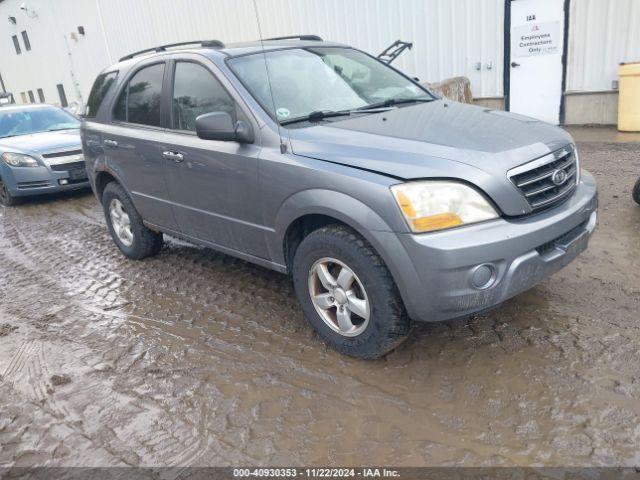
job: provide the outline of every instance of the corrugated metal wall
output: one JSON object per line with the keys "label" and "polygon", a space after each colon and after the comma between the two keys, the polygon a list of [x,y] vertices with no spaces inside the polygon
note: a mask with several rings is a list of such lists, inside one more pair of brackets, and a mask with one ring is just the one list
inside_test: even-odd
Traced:
{"label": "corrugated metal wall", "polygon": [[[438,81],[444,78],[459,75],[470,76],[475,96],[497,96],[502,94],[503,0],[258,0],[257,4],[262,33],[266,37],[315,32],[324,38],[353,45],[371,53],[378,53],[395,40],[400,39],[416,43],[413,51],[404,53],[394,65],[405,71],[426,81]],[[215,38],[228,42],[257,39],[259,34],[252,0],[98,0],[114,58],[134,50],[166,42],[203,38]],[[474,66],[478,61],[482,67],[478,72]],[[485,68],[490,62],[492,69]]]}
{"label": "corrugated metal wall", "polygon": [[[39,0],[26,3],[38,13],[30,18],[18,8],[22,0],[3,0],[0,6],[0,72],[8,89],[13,91],[19,101],[19,92],[43,88],[47,101],[57,102],[56,84],[63,83],[70,101],[79,99],[78,90],[85,102],[97,72],[127,53],[163,43],[203,38],[216,38],[229,42],[257,39],[259,35],[253,0]],[[376,54],[397,39],[414,42],[414,50],[403,53],[393,64],[409,74],[431,82],[458,75],[470,77],[474,97],[502,97],[504,0],[256,0],[263,34],[267,37],[301,33],[316,33],[327,39],[343,42]],[[567,84],[568,91],[588,91],[611,90],[618,62],[640,60],[640,0],[571,0]],[[31,38],[32,50],[16,56],[11,38],[14,34],[20,37],[21,30],[26,30]],[[11,25],[5,19],[10,15],[17,17],[17,25]],[[85,26],[86,36],[77,35],[78,25]]]}
{"label": "corrugated metal wall", "polygon": [[[15,14],[19,24],[13,27],[2,22],[12,31],[0,41],[0,54],[3,60],[0,71],[9,87],[17,92],[41,87],[46,89],[49,101],[56,101],[55,84],[63,81],[70,101],[76,98],[70,76],[71,62],[84,102],[97,72],[127,53],[164,43],[215,37],[226,42],[253,40],[259,37],[253,0],[41,0],[30,4],[38,13],[38,18],[27,18],[19,9],[20,0],[6,0],[0,4],[0,19]],[[475,97],[502,96],[503,0],[257,0],[257,4],[263,35],[267,37],[303,33],[316,33],[327,39],[347,43],[376,55],[396,39],[414,42],[414,50],[403,53],[393,64],[407,73],[424,81],[438,81],[451,76],[464,75],[469,76]],[[16,56],[10,36],[25,28],[33,38],[33,51]],[[70,37],[80,24],[85,27],[86,36]]]}
{"label": "corrugated metal wall", "polygon": [[[259,11],[264,35],[269,36],[306,31],[315,31],[323,37],[352,45],[370,52],[378,53],[395,40],[400,39],[414,42],[414,50],[402,54],[393,64],[404,71],[430,82],[458,75],[470,76],[474,96],[502,96],[502,68],[504,0],[400,0],[298,0],[292,3],[288,0],[270,0],[259,2]],[[482,70],[475,70],[475,63],[480,63]],[[485,66],[489,63],[493,66],[489,71]]]}
{"label": "corrugated metal wall", "polygon": [[617,69],[620,62],[640,61],[640,0],[571,0],[567,78],[566,91],[597,91],[612,90],[612,81],[618,80]]}

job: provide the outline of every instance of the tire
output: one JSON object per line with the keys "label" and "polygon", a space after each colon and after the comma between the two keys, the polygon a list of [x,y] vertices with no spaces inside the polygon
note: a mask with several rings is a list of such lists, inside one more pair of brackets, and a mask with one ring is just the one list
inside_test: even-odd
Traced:
{"label": "tire", "polygon": [[635,202],[639,204],[640,204],[640,178],[639,178],[635,185],[633,189],[632,195]]}
{"label": "tire", "polygon": [[[367,241],[351,229],[340,225],[329,225],[314,231],[304,238],[297,249],[293,261],[293,278],[295,291],[306,318],[322,339],[333,348],[346,355],[364,359],[378,358],[396,347],[405,340],[411,329],[412,325],[392,276],[381,258]],[[350,287],[340,290],[340,274],[345,267],[354,277]],[[353,329],[340,329],[337,310],[343,307],[351,317],[351,322],[342,323]],[[325,309],[312,300],[312,294],[316,299],[321,297],[328,302],[334,301],[335,305]],[[325,269],[331,276],[323,279],[332,285],[332,289],[326,289],[325,284],[316,273]],[[351,308],[353,298],[360,304],[360,308]],[[362,309],[363,298],[368,308]],[[356,312],[363,312],[367,314],[360,317]],[[348,299],[345,304],[345,292]]]}
{"label": "tire", "polygon": [[[163,246],[163,233],[154,232],[145,226],[141,217],[135,208],[131,199],[121,185],[115,182],[110,182],[105,188],[102,195],[102,203],[107,225],[113,240],[122,253],[130,259],[139,260],[158,254]],[[115,233],[118,226],[114,227],[114,218],[111,212],[111,207],[119,204],[128,218],[128,222],[127,235]],[[117,229],[122,232],[121,228]]]}
{"label": "tire", "polygon": [[0,177],[0,205],[7,207],[15,206],[21,203],[22,198],[13,196],[9,191],[6,186],[2,179]]}

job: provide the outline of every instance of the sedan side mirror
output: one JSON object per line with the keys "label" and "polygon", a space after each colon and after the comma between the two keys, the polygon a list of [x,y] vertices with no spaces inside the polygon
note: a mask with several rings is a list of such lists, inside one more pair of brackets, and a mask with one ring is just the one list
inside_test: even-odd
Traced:
{"label": "sedan side mirror", "polygon": [[247,123],[241,120],[237,121],[234,126],[232,118],[227,112],[212,112],[201,115],[196,118],[196,132],[199,138],[208,140],[229,141],[236,141],[240,143],[252,143],[254,139],[253,131]]}

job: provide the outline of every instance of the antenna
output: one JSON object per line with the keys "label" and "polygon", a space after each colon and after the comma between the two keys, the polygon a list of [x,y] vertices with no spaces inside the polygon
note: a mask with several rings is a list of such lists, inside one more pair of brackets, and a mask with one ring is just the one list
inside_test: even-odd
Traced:
{"label": "antenna", "polygon": [[254,9],[256,16],[258,30],[266,72],[270,95],[273,109],[274,115],[276,115],[276,122],[280,144],[280,150],[283,154],[286,152],[287,148],[286,144],[283,141],[280,124],[277,119],[276,107],[273,92],[272,86],[270,78],[270,74],[266,57],[266,52],[264,48],[264,42],[263,37],[258,11],[256,0],[253,0]]}

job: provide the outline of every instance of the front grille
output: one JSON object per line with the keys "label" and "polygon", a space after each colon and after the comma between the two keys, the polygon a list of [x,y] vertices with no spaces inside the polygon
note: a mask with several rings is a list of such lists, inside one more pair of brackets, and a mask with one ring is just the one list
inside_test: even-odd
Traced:
{"label": "front grille", "polygon": [[555,152],[540,159],[510,170],[508,174],[509,178],[525,197],[531,207],[534,211],[550,207],[567,198],[577,185],[578,165],[575,150],[571,146]]}
{"label": "front grille", "polygon": [[69,156],[82,154],[82,149],[77,149],[79,150],[75,150],[59,152],[43,154],[42,156],[45,158],[53,158]]}
{"label": "front grille", "polygon": [[80,161],[78,162],[50,165],[50,168],[55,171],[61,171],[80,170],[84,171],[85,169],[85,163],[84,161]]}
{"label": "front grille", "polygon": [[17,186],[19,190],[38,188],[47,187],[51,184],[47,181],[33,181],[31,182],[18,182]]}

